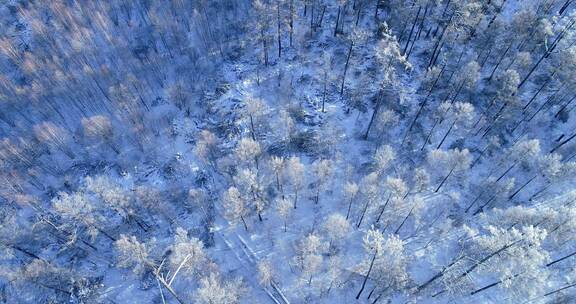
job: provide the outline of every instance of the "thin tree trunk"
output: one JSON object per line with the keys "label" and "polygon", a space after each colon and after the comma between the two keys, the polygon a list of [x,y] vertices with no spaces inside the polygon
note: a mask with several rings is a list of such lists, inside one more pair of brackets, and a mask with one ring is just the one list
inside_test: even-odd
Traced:
{"label": "thin tree trunk", "polygon": [[398,234],[398,233],[405,223],[406,221],[412,213],[414,208],[414,206],[413,206],[406,217],[403,220],[399,226],[395,231],[394,234]]}
{"label": "thin tree trunk", "polygon": [[341,86],[340,95],[343,95],[344,88],[347,71],[349,65],[349,61],[351,57],[354,42],[352,41],[351,41],[347,57],[344,69]]}
{"label": "thin tree trunk", "polygon": [[254,127],[253,116],[250,114],[249,116],[250,120],[251,134],[252,140],[256,141],[255,129]]}
{"label": "thin tree trunk", "polygon": [[378,99],[370,120],[366,131],[364,135],[364,140],[367,140],[368,138],[369,132],[381,105],[381,94],[383,93],[379,93],[379,96],[376,98]]}
{"label": "thin tree trunk", "polygon": [[282,48],[281,43],[281,33],[280,28],[281,30],[280,11],[280,0],[277,0],[277,31],[278,49],[278,55],[279,59],[281,56],[281,52]]}
{"label": "thin tree trunk", "polygon": [[381,217],[383,214],[391,198],[392,193],[391,195],[390,193],[381,211],[380,212],[378,217],[377,218],[376,223],[378,223],[380,221]]}
{"label": "thin tree trunk", "polygon": [[508,173],[518,164],[518,162],[514,162],[500,177],[499,175],[499,178],[495,181],[498,182]]}
{"label": "thin tree trunk", "polygon": [[361,2],[358,8],[357,13],[355,24],[355,26],[359,26],[358,25],[360,18],[363,5],[363,2]]}
{"label": "thin tree trunk", "polygon": [[522,87],[534,71],[536,70],[543,60],[547,58],[552,52],[556,47],[561,40],[565,37],[566,32],[570,30],[574,25],[576,21],[576,17],[570,21],[570,22],[559,34],[550,46],[548,50],[544,53],[524,78],[518,85],[518,89]]}
{"label": "thin tree trunk", "polygon": [[436,189],[434,192],[437,193],[444,184],[446,181],[450,176],[453,172],[455,168],[455,165],[450,171],[448,175],[444,178],[440,184]]}
{"label": "thin tree trunk", "polygon": [[445,140],[448,136],[453,128],[456,122],[456,119],[451,125],[450,127],[444,136],[439,144],[438,143],[437,149],[439,149],[441,147]]}
{"label": "thin tree trunk", "polygon": [[535,100],[538,95],[547,84],[552,80],[554,75],[556,71],[554,71],[543,84],[544,85],[540,86],[536,93],[535,93],[529,101],[524,107],[523,105],[523,110],[527,110],[525,109]]}
{"label": "thin tree trunk", "polygon": [[294,10],[293,1],[295,0],[290,0],[290,10],[289,29],[289,46],[292,47],[293,36],[293,32]]}
{"label": "thin tree trunk", "polygon": [[246,231],[248,231],[248,229],[247,225],[243,216],[240,216],[242,222]]}
{"label": "thin tree trunk", "polygon": [[502,62],[506,56],[506,55],[510,49],[512,47],[513,43],[510,43],[508,47],[507,47],[505,51],[499,59],[497,63],[493,69],[488,79],[489,83],[490,82],[495,74],[495,73]]}
{"label": "thin tree trunk", "polygon": [[414,30],[415,27],[422,8],[420,5],[413,23],[407,40],[403,50],[401,54],[405,55],[408,48],[408,46],[412,37]]}
{"label": "thin tree trunk", "polygon": [[551,150],[550,149],[550,153],[552,153],[556,151],[558,149],[564,145],[569,142],[576,137],[576,133],[574,134],[562,142]]}
{"label": "thin tree trunk", "polygon": [[440,72],[433,83],[427,95],[424,99],[419,108],[415,116],[415,117],[411,123],[405,136],[404,137],[402,142],[404,142],[406,138],[412,129],[420,115],[421,115],[422,110],[425,106],[429,97],[433,91],[438,81],[443,73],[445,69],[446,65],[443,65],[443,66]]}
{"label": "thin tree trunk", "polygon": [[323,91],[322,106],[322,110],[321,110],[324,114],[325,110],[325,104],[327,92],[327,72],[325,69],[324,74],[324,86]]}
{"label": "thin tree trunk", "polygon": [[337,15],[336,22],[334,30],[334,33],[333,35],[335,38],[338,32],[338,28],[340,16],[341,10],[341,6],[339,6],[338,9]]}
{"label": "thin tree trunk", "polygon": [[437,119],[434,124],[427,136],[420,150],[422,151],[425,147],[429,141],[435,128],[438,124],[439,120]]}
{"label": "thin tree trunk", "polygon": [[364,217],[365,217],[366,212],[370,203],[370,200],[367,200],[364,208],[358,223],[357,226],[357,228],[359,228],[362,222]]}
{"label": "thin tree trunk", "polygon": [[576,251],[553,261],[545,265],[548,267],[553,265],[564,260],[576,255]]}
{"label": "thin tree trunk", "polygon": [[535,176],[530,179],[517,190],[510,196],[509,195],[508,200],[512,199],[513,198],[523,189],[531,182],[537,177],[537,175]]}
{"label": "thin tree trunk", "polygon": [[371,260],[371,262],[367,273],[363,281],[361,288],[356,297],[356,299],[359,299],[362,293],[365,288],[367,281],[371,272],[378,252],[376,250]]}
{"label": "thin tree trunk", "polygon": [[346,216],[346,220],[348,220],[350,214],[351,208],[353,202],[353,198],[351,198],[349,204]]}

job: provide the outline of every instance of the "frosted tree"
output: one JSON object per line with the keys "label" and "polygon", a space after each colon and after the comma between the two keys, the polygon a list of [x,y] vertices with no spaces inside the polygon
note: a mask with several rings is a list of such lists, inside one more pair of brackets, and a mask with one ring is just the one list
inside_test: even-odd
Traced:
{"label": "frosted tree", "polygon": [[348,206],[346,216],[346,221],[347,219],[348,221],[353,202],[356,198],[357,194],[358,194],[359,188],[357,184],[353,182],[347,182],[344,186],[344,195],[345,199],[348,203]]}
{"label": "frosted tree", "polygon": [[403,199],[408,192],[408,188],[404,181],[401,178],[387,177],[384,183],[384,187],[388,193],[388,197],[381,208],[380,212],[375,222],[379,222],[386,209],[391,201],[394,205],[398,205],[399,200]]}
{"label": "frosted tree", "polygon": [[345,63],[342,79],[340,90],[340,95],[343,95],[346,77],[348,71],[351,58],[353,51],[354,45],[356,45],[365,41],[368,36],[367,32],[364,30],[359,28],[355,28],[351,34],[349,38],[350,42]]}
{"label": "frosted tree", "polygon": [[537,139],[533,139],[529,140],[523,140],[518,142],[513,146],[509,150],[508,154],[513,163],[506,171],[508,171],[512,168],[519,164],[523,167],[528,170],[534,168],[534,165],[537,164],[537,159],[541,152],[540,141]]}
{"label": "frosted tree", "polygon": [[270,130],[272,133],[274,139],[278,142],[277,145],[279,145],[278,149],[288,148],[293,138],[296,131],[295,124],[293,119],[290,114],[286,109],[283,108],[278,111],[277,119],[272,120],[270,123]]}
{"label": "frosted tree", "polygon": [[348,0],[338,0],[338,7],[336,21],[335,25],[334,32],[333,36],[336,37],[338,33],[340,33],[341,32],[340,27],[341,27],[340,22],[341,18],[343,21],[344,17],[345,10]]}
{"label": "frosted tree", "polygon": [[444,172],[449,171],[442,180],[439,185],[435,190],[437,193],[445,183],[450,176],[455,172],[460,173],[464,172],[470,168],[471,162],[471,157],[469,151],[466,149],[461,150],[456,148],[448,151],[436,149],[429,152],[427,157],[429,165],[433,168],[438,171]]}
{"label": "frosted tree", "polygon": [[260,118],[265,115],[266,109],[266,105],[262,100],[257,98],[250,97],[245,100],[245,112],[249,119],[251,135],[252,140],[256,141],[257,135],[257,127],[260,122]]}
{"label": "frosted tree", "polygon": [[218,140],[216,136],[211,132],[207,130],[202,130],[199,135],[194,149],[195,154],[202,160],[212,165],[212,167],[216,168],[216,161],[219,155]]}
{"label": "frosted tree", "polygon": [[245,198],[250,197],[253,206],[260,221],[263,220],[261,215],[264,210],[266,206],[266,199],[264,195],[264,190],[263,186],[262,177],[258,175],[258,172],[251,169],[240,169],[234,177],[234,181],[238,188]]}
{"label": "frosted tree", "polygon": [[315,203],[318,204],[320,199],[320,192],[323,192],[327,190],[326,188],[329,184],[330,179],[334,172],[333,164],[331,160],[325,159],[320,160],[316,160],[312,165],[312,169],[315,179],[316,192]]}
{"label": "frosted tree", "polygon": [[117,266],[124,268],[131,268],[134,273],[140,274],[148,267],[153,267],[153,263],[152,250],[151,245],[142,243],[134,236],[121,235],[119,239],[115,242],[115,246],[118,253],[117,260],[118,258]]}
{"label": "frosted tree", "polygon": [[46,143],[48,147],[58,150],[62,152],[70,158],[73,159],[75,158],[75,154],[70,147],[72,140],[71,136],[65,129],[61,128],[50,122],[42,122],[42,123],[35,125],[33,130],[36,137],[40,142]]}
{"label": "frosted tree", "polygon": [[554,180],[562,176],[563,171],[562,156],[555,153],[550,153],[552,154],[547,154],[539,157],[536,166],[543,175],[549,180]]}
{"label": "frosted tree", "polygon": [[247,138],[243,138],[239,140],[239,141],[235,149],[235,155],[243,164],[247,164],[253,162],[254,162],[256,169],[258,169],[258,158],[262,152],[262,149],[260,145],[257,141]]}
{"label": "frosted tree", "polygon": [[293,205],[295,210],[297,208],[298,194],[301,189],[302,189],[305,177],[304,178],[305,171],[304,173],[305,167],[301,162],[299,157],[294,156],[289,158],[286,163],[286,168],[285,172],[288,180],[294,192],[294,203]]}
{"label": "frosted tree", "polygon": [[81,121],[84,133],[88,138],[90,138],[104,141],[116,154],[119,154],[120,152],[116,145],[114,141],[114,131],[110,119],[104,116],[97,115],[87,118],[83,118]]}
{"label": "frosted tree", "polygon": [[496,90],[496,97],[504,102],[504,103],[509,102],[513,99],[518,90],[518,85],[520,82],[520,77],[517,71],[512,69],[508,69],[500,75],[497,79],[498,80]]}
{"label": "frosted tree", "polygon": [[[407,270],[408,263],[408,259],[405,253],[404,242],[395,234],[384,239],[381,250],[379,250],[372,268],[372,279],[379,284],[383,284],[382,293],[389,289],[394,290],[401,290],[407,286],[410,280],[410,276]],[[370,242],[363,247],[368,252],[371,247]]]}
{"label": "frosted tree", "polygon": [[246,223],[245,218],[247,216],[248,212],[245,201],[242,196],[239,190],[235,187],[231,187],[224,193],[223,200],[223,205],[226,219],[234,226],[240,221],[242,222],[244,227],[246,231],[248,231],[248,227]]}
{"label": "frosted tree", "polygon": [[344,287],[345,282],[343,277],[342,258],[336,255],[333,255],[328,259],[327,264],[327,271],[326,278],[329,282],[328,287],[325,294],[329,294],[332,289],[335,288],[339,289]]}
{"label": "frosted tree", "polygon": [[118,254],[117,259],[117,266],[124,268],[131,268],[134,273],[141,274],[145,271],[151,271],[158,283],[162,286],[181,304],[185,303],[183,299],[179,296],[173,288],[172,284],[178,273],[183,269],[186,271],[194,271],[200,267],[205,267],[206,257],[204,253],[202,244],[196,238],[189,238],[184,230],[179,228],[175,237],[175,241],[172,249],[175,250],[169,261],[170,266],[174,271],[170,277],[170,272],[164,274],[163,267],[164,261],[158,265],[156,262],[158,254],[156,244],[156,239],[152,238],[149,242],[145,243],[141,242],[134,236],[121,235],[119,239],[114,244],[115,248]]}
{"label": "frosted tree", "polygon": [[303,281],[307,282],[308,285],[311,285],[314,274],[315,276],[320,270],[323,263],[323,254],[326,249],[326,245],[316,234],[309,234],[299,243],[297,254],[294,258],[293,261],[297,266],[301,268],[302,272]]}
{"label": "frosted tree", "polygon": [[167,87],[167,94],[168,96],[176,106],[180,110],[185,112],[187,116],[190,116],[191,110],[191,91],[190,89],[183,80],[179,80]]}
{"label": "frosted tree", "polygon": [[[496,96],[494,98],[503,104],[496,113],[490,120],[493,123],[497,121],[509,106],[519,107],[519,101],[516,95],[520,81],[520,77],[518,73],[514,70],[508,69],[499,76],[497,81],[498,81]],[[494,99],[489,106],[490,109],[494,103]]]}
{"label": "frosted tree", "polygon": [[547,235],[546,230],[530,226],[508,229],[489,226],[487,234],[474,239],[475,248],[483,258],[478,260],[483,263],[476,262],[460,276],[465,276],[476,270],[481,273],[496,274],[502,283],[498,285],[516,299],[529,299],[541,293],[543,284],[547,279],[549,273],[544,267],[549,260],[549,256],[546,250],[542,248],[542,243]]}
{"label": "frosted tree", "polygon": [[384,23],[379,34],[380,38],[375,49],[375,55],[380,65],[379,75],[378,76],[380,84],[380,91],[364,136],[364,140],[368,138],[369,133],[382,105],[384,98],[383,96],[384,92],[394,88],[397,82],[396,69],[397,66],[401,66],[407,69],[411,68],[410,64],[402,54],[398,41],[386,23]]}
{"label": "frosted tree", "polygon": [[454,128],[459,128],[466,129],[472,125],[472,121],[474,117],[474,107],[472,104],[465,102],[455,102],[452,107],[452,110],[448,118],[453,121],[436,148],[439,149]]}
{"label": "frosted tree", "polygon": [[464,65],[456,77],[456,83],[458,83],[457,88],[454,95],[451,99],[456,101],[463,88],[464,89],[472,89],[477,83],[480,77],[480,65],[475,61],[471,61]]}
{"label": "frosted tree", "polygon": [[392,163],[396,158],[396,154],[394,150],[391,146],[387,145],[383,145],[377,149],[374,158],[376,169],[379,175],[384,174],[387,169],[392,165]]}
{"label": "frosted tree", "polygon": [[308,234],[300,243],[298,249],[299,254],[303,255],[314,254],[321,254],[325,252],[326,246],[326,245],[317,234]]}
{"label": "frosted tree", "polygon": [[[85,227],[89,236],[94,240],[102,230],[99,227],[101,219],[97,212],[97,207],[84,193],[80,192],[69,194],[62,192],[60,192],[57,197],[52,200],[52,203],[55,211],[59,213],[64,218],[64,227],[69,226],[75,230],[79,229],[80,224]],[[114,242],[116,240],[107,233],[106,232],[102,233]],[[76,233],[71,234],[76,236]]]}
{"label": "frosted tree", "polygon": [[139,221],[136,217],[136,210],[132,207],[133,198],[131,194],[125,190],[122,186],[118,184],[109,177],[104,175],[92,177],[86,177],[85,181],[86,189],[91,192],[95,193],[104,203],[106,205],[119,214],[120,216],[129,220],[133,220],[144,230],[146,230],[144,223]]}
{"label": "frosted tree", "polygon": [[365,217],[367,210],[381,197],[378,184],[378,175],[375,173],[371,173],[366,176],[362,178],[359,186],[359,190],[361,194],[364,201],[364,207],[361,214],[360,218],[356,226],[359,228],[362,222]]}
{"label": "frosted tree", "polygon": [[270,262],[266,260],[262,260],[264,261],[259,261],[257,265],[259,282],[262,286],[266,287],[270,286],[273,281],[273,273],[272,266]]}
{"label": "frosted tree", "polygon": [[393,129],[400,122],[400,118],[397,112],[393,110],[387,109],[380,112],[377,118],[377,124],[379,131],[380,142],[384,142],[386,138],[389,138],[390,133]]}
{"label": "frosted tree", "polygon": [[419,167],[414,170],[413,181],[413,188],[416,193],[418,193],[424,191],[429,188],[430,180],[430,176],[428,172],[427,172],[425,168]]}
{"label": "frosted tree", "polygon": [[323,225],[323,229],[329,241],[329,247],[337,245],[341,242],[345,240],[351,230],[351,226],[347,219],[342,215],[338,213],[335,213],[328,216]]}
{"label": "frosted tree", "polygon": [[319,273],[323,263],[323,256],[318,254],[308,254],[303,256],[302,263],[302,275],[307,281],[308,285],[312,285],[312,280],[314,276]]}
{"label": "frosted tree", "polygon": [[169,264],[171,271],[171,276],[168,282],[170,286],[181,270],[188,274],[197,274],[202,269],[206,267],[207,259],[208,261],[207,255],[204,250],[204,244],[197,238],[193,237],[189,237],[187,231],[182,228],[178,227],[174,238],[174,242],[172,246],[172,253],[169,258]]}
{"label": "frosted tree", "polygon": [[270,165],[275,176],[276,182],[276,187],[278,192],[282,193],[282,197],[284,197],[283,185],[283,181],[282,179],[284,174],[283,174],[285,166],[285,161],[284,157],[280,156],[272,156],[270,159]]}
{"label": "frosted tree", "polygon": [[271,5],[261,0],[256,0],[252,3],[254,4],[254,8],[257,14],[255,28],[258,33],[257,41],[263,44],[262,45],[263,63],[267,66],[269,63],[269,54],[268,56],[269,42],[268,31],[270,30],[272,21],[272,9]]}
{"label": "frosted tree", "polygon": [[284,232],[288,231],[287,230],[287,222],[292,213],[293,205],[293,204],[286,199],[284,198],[280,198],[276,200],[276,210],[279,216],[283,219],[284,225]]}
{"label": "frosted tree", "polygon": [[385,238],[381,231],[378,230],[373,227],[371,227],[366,233],[363,239],[363,245],[368,254],[368,258],[370,262],[360,289],[355,299],[359,299],[366,286],[366,284],[370,276],[376,259],[379,254],[384,250],[384,246]]}
{"label": "frosted tree", "polygon": [[241,279],[236,279],[223,281],[217,273],[210,273],[209,275],[200,279],[200,287],[197,289],[194,297],[195,303],[204,304],[234,304],[239,303],[241,298],[246,291],[246,290]]}

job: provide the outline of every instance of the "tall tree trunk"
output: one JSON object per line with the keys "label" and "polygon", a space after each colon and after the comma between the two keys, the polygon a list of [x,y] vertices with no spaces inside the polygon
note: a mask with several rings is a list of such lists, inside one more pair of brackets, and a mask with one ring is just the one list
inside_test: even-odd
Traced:
{"label": "tall tree trunk", "polygon": [[295,209],[297,209],[298,191],[299,190],[295,190],[295,195],[293,207]]}
{"label": "tall tree trunk", "polygon": [[395,231],[394,234],[398,234],[398,233],[405,223],[406,221],[412,213],[415,206],[413,206],[407,215],[403,220],[399,226]]}
{"label": "tall tree trunk", "polygon": [[382,102],[381,100],[382,98],[381,94],[383,93],[381,92],[380,92],[377,98],[377,103],[375,107],[370,120],[366,131],[364,135],[364,140],[367,140],[368,138],[369,132],[372,126],[376,116],[378,112]]}
{"label": "tall tree trunk", "polygon": [[370,202],[369,198],[366,202],[365,206],[362,213],[358,223],[357,226],[357,228],[359,228],[365,216],[367,210],[370,203]]}
{"label": "tall tree trunk", "polygon": [[566,32],[570,30],[574,25],[576,21],[576,17],[574,17],[569,23],[558,35],[549,48],[540,58],[536,63],[530,70],[528,73],[518,85],[518,89],[522,87],[529,78],[531,75],[538,67],[542,62],[545,59],[549,56],[556,47],[561,40],[565,37]]}
{"label": "tall tree trunk", "polygon": [[556,151],[558,149],[564,145],[569,142],[576,137],[576,133],[574,134],[562,142],[551,150],[550,149],[550,153],[552,153]]}
{"label": "tall tree trunk", "polygon": [[349,204],[346,216],[346,220],[350,219],[349,218],[350,213],[352,205],[354,199],[352,197],[349,202]]}
{"label": "tall tree trunk", "polygon": [[341,11],[341,6],[339,6],[338,9],[337,15],[336,22],[334,30],[334,33],[333,35],[335,38],[338,32],[338,28],[339,22]]}
{"label": "tall tree trunk", "polygon": [[456,167],[452,167],[452,168],[448,174],[442,181],[439,186],[438,186],[434,192],[437,193],[444,184],[446,181],[450,176],[453,172],[455,168]]}
{"label": "tall tree trunk", "polygon": [[537,177],[537,176],[538,175],[534,176],[530,179],[517,190],[511,195],[508,198],[508,200],[511,200],[513,198],[523,189],[531,182]]}
{"label": "tall tree trunk", "polygon": [[242,222],[246,232],[247,230],[248,232],[248,228],[247,225],[243,216],[240,216]]}
{"label": "tall tree trunk", "polygon": [[267,43],[266,38],[264,34],[264,30],[262,28],[261,33],[261,38],[263,45],[264,57],[264,61],[266,67],[268,64],[268,58]]}
{"label": "tall tree trunk", "polygon": [[525,109],[535,100],[538,95],[548,83],[552,80],[554,75],[556,71],[554,71],[542,85],[543,86],[540,86],[536,93],[535,93],[529,101],[524,107],[523,105],[523,110],[527,110]]}
{"label": "tall tree trunk", "polygon": [[363,4],[365,3],[361,2],[357,9],[357,14],[355,24],[355,26],[359,26],[358,25],[360,19],[361,13],[363,6]]}
{"label": "tall tree trunk", "polygon": [[405,55],[408,48],[408,46],[412,37],[414,30],[415,27],[422,8],[420,5],[414,20],[407,40],[403,50],[401,54]]}
{"label": "tall tree trunk", "polygon": [[277,0],[277,31],[278,53],[278,57],[281,58],[281,52],[282,48],[281,43],[281,30],[280,32],[281,27],[280,10],[280,0]]}
{"label": "tall tree trunk", "polygon": [[440,72],[434,81],[431,87],[423,101],[420,106],[415,116],[410,125],[406,134],[403,139],[402,143],[403,143],[415,124],[421,113],[426,104],[429,97],[433,91],[438,81],[443,73],[445,69],[446,65],[443,65],[443,66]]}
{"label": "tall tree trunk", "polygon": [[376,220],[376,224],[377,223],[380,221],[381,217],[383,214],[391,198],[392,194],[389,194],[388,198],[387,199],[378,216]]}
{"label": "tall tree trunk", "polygon": [[290,7],[290,11],[289,26],[289,46],[292,47],[293,36],[293,32],[294,28],[293,29],[294,21],[294,10],[293,1],[295,0],[290,0],[290,4],[289,2]]}
{"label": "tall tree trunk", "polygon": [[351,41],[347,57],[344,69],[343,77],[342,78],[342,82],[341,86],[340,95],[343,95],[345,80],[347,72],[348,66],[349,66],[349,62],[352,52],[354,42],[352,41]]}
{"label": "tall tree trunk", "polygon": [[365,276],[360,290],[356,297],[358,300],[362,293],[365,288],[367,281],[371,272],[378,252],[376,249],[371,260],[371,262],[367,273],[366,276]]}
{"label": "tall tree trunk", "polygon": [[323,91],[322,104],[322,108],[321,110],[323,114],[325,111],[325,104],[327,92],[327,75],[328,73],[326,69],[324,72],[324,86]]}
{"label": "tall tree trunk", "polygon": [[429,132],[420,150],[421,152],[425,148],[428,143],[429,142],[434,130],[438,124],[439,120],[440,119],[436,119],[434,124],[430,131]]}
{"label": "tall tree trunk", "polygon": [[437,148],[438,150],[441,147],[445,140],[448,136],[453,128],[456,122],[456,119],[451,125],[450,127],[438,145]]}
{"label": "tall tree trunk", "polygon": [[506,56],[506,55],[512,46],[513,44],[513,42],[509,44],[509,45],[506,49],[504,53],[502,54],[497,63],[493,69],[488,79],[488,82],[490,82],[495,74],[496,71]]}

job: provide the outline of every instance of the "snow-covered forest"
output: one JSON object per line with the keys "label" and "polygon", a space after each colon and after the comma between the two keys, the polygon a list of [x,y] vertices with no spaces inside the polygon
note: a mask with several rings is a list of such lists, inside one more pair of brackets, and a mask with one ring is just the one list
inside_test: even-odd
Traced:
{"label": "snow-covered forest", "polygon": [[211,304],[258,303],[576,303],[576,0],[0,0],[0,303],[112,303]]}

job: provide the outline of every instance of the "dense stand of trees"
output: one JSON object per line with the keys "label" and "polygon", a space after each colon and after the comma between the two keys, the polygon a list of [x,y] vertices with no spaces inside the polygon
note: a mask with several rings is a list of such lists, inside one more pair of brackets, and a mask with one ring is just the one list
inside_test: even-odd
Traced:
{"label": "dense stand of trees", "polygon": [[[333,298],[378,303],[387,298],[442,298],[481,302],[484,293],[493,292],[493,299],[569,301],[576,296],[570,266],[575,257],[576,95],[576,2],[563,0],[369,1],[280,0],[232,1],[12,1],[1,5],[0,51],[0,303],[111,302],[117,294],[107,294],[118,275],[130,277],[151,303],[237,303],[260,296],[260,289],[277,299],[319,302]],[[273,244],[255,253],[248,245]]]}

